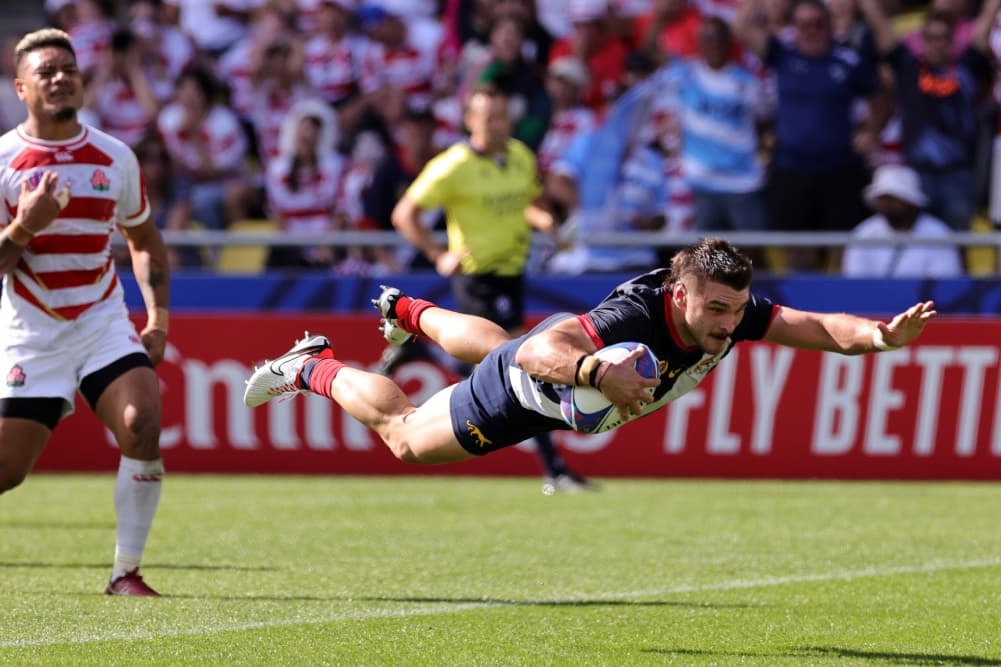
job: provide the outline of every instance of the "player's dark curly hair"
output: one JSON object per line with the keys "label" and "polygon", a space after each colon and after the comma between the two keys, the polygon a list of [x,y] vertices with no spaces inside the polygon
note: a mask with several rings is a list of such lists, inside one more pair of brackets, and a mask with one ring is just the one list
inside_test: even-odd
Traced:
{"label": "player's dark curly hair", "polygon": [[672,258],[668,284],[675,282],[685,275],[693,275],[700,284],[706,281],[712,281],[721,283],[736,290],[743,290],[750,285],[753,270],[751,260],[727,241],[721,238],[704,238],[695,244],[679,251]]}

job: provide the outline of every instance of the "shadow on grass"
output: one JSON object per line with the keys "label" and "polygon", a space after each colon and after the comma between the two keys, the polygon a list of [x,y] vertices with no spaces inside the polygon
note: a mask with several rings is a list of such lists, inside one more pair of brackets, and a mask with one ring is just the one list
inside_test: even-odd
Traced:
{"label": "shadow on grass", "polygon": [[444,597],[399,597],[381,596],[379,597],[364,597],[354,598],[360,601],[387,602],[477,604],[505,606],[576,607],[602,607],[606,606],[641,607],[662,607],[723,608],[759,608],[767,605],[733,604],[724,604],[662,600],[637,601],[633,600],[599,599],[539,600],[526,599],[522,600],[515,599]]}
{"label": "shadow on grass", "polygon": [[917,653],[874,651],[869,651],[836,647],[803,647],[804,655],[823,657],[854,658],[888,663],[908,665],[937,665],[944,664],[990,666],[1001,666],[1001,660],[976,656],[928,653]]}
{"label": "shadow on grass", "polygon": [[114,522],[70,522],[48,521],[0,521],[0,528],[28,529],[32,530],[41,529],[72,530],[114,530],[116,526]]}
{"label": "shadow on grass", "polygon": [[915,653],[884,651],[869,651],[836,647],[804,647],[779,653],[769,652],[723,651],[688,649],[641,649],[643,653],[677,656],[699,656],[709,658],[850,658],[880,663],[888,663],[898,665],[940,665],[944,664],[982,666],[1001,666],[1001,660],[976,656],[932,653]]}
{"label": "shadow on grass", "polygon": [[[143,574],[148,570],[175,570],[242,571],[251,572],[276,571],[280,568],[272,566],[215,565],[195,564],[145,564],[143,568]],[[112,566],[110,562],[98,563],[63,563],[41,562],[6,562],[0,561],[0,568],[19,568],[42,569],[48,568],[61,569],[108,569]]]}

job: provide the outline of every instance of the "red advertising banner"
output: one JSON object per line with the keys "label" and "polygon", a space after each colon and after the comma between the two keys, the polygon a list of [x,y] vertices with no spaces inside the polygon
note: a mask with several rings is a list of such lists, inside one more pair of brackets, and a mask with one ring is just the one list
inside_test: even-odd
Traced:
{"label": "red advertising banner", "polygon": [[[942,319],[929,326],[918,345],[891,352],[851,357],[783,348],[763,343],[741,344],[694,390],[657,413],[613,431],[593,436],[559,431],[555,439],[574,466],[590,476],[668,476],[792,478],[1001,479],[1001,319]],[[371,316],[234,315],[180,315],[172,316],[168,358],[159,368],[164,405],[161,447],[169,471],[346,474],[540,474],[539,464],[528,443],[463,464],[427,468],[398,462],[373,433],[321,397],[303,396],[251,410],[242,405],[243,384],[254,363],[283,352],[305,329],[329,335],[338,358],[363,367],[373,366],[384,346]],[[81,401],[75,414],[60,423],[36,470],[114,470],[119,454],[110,436]],[[418,404],[454,379],[430,361],[402,365],[395,376]]]}

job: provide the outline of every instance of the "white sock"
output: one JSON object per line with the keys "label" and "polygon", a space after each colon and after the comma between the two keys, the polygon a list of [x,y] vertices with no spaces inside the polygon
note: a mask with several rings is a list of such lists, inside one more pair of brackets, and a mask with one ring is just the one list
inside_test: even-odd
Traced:
{"label": "white sock", "polygon": [[139,567],[145,545],[159,501],[161,491],[163,470],[162,460],[144,461],[122,456],[117,476],[114,495],[114,503],[117,520],[117,535],[115,557],[112,575],[113,580]]}

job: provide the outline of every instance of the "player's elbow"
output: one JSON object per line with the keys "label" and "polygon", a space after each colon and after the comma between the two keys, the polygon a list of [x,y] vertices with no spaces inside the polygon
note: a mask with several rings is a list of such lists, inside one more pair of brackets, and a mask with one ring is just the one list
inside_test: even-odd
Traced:
{"label": "player's elbow", "polygon": [[536,361],[539,357],[541,344],[540,336],[532,336],[525,340],[518,348],[515,355],[515,361],[516,365],[523,369],[533,368]]}
{"label": "player's elbow", "polygon": [[401,231],[410,227],[414,218],[416,217],[417,208],[413,201],[405,196],[396,204],[391,214],[391,222],[396,229]]}

